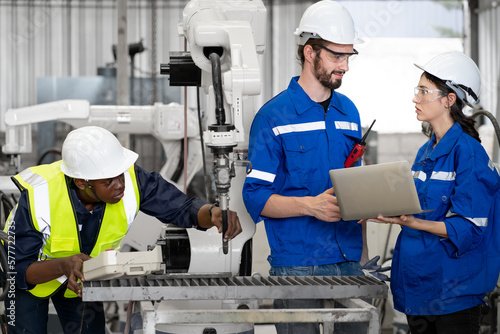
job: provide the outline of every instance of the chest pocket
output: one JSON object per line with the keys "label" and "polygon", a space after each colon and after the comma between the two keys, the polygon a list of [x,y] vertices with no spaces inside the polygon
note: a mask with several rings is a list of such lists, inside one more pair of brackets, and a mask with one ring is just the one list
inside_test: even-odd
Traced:
{"label": "chest pocket", "polygon": [[442,217],[448,212],[450,205],[450,198],[452,195],[454,182],[452,181],[430,180],[429,183],[426,196],[426,209],[435,209],[432,213],[433,216],[438,216]]}
{"label": "chest pocket", "polygon": [[289,176],[290,179],[298,181],[316,181],[322,178],[319,158],[325,149],[325,155],[328,149],[324,148],[322,150],[320,146],[327,146],[320,143],[319,142],[320,133],[316,131],[312,132],[287,136],[283,138],[285,159],[285,170]]}

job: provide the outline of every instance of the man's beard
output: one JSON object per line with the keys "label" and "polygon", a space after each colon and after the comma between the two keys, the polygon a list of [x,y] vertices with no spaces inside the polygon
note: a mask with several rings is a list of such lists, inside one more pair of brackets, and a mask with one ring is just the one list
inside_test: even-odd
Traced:
{"label": "man's beard", "polygon": [[314,66],[314,73],[316,78],[323,86],[332,90],[338,89],[341,85],[342,81],[341,79],[333,79],[333,82],[332,79],[332,74],[335,73],[343,74],[346,72],[342,71],[333,71],[329,73],[327,73],[325,69],[321,66],[320,61],[322,60],[318,57],[316,57],[313,64]]}

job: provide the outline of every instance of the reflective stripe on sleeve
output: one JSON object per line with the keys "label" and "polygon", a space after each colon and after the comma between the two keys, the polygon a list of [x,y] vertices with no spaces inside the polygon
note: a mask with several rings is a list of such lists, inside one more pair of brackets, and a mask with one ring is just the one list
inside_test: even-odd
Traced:
{"label": "reflective stripe on sleeve", "polygon": [[[463,217],[475,225],[479,227],[487,227],[488,223],[488,218],[477,218]],[[456,216],[460,216],[450,211],[448,211],[446,215],[447,218]]]}
{"label": "reflective stripe on sleeve", "polygon": [[253,169],[252,170],[247,176],[248,177],[250,177],[262,180],[267,181],[271,183],[274,182],[276,175],[271,173],[261,171]]}
{"label": "reflective stripe on sleeve", "polygon": [[473,223],[477,226],[482,227],[487,227],[488,223],[488,218],[465,218],[467,219]]}

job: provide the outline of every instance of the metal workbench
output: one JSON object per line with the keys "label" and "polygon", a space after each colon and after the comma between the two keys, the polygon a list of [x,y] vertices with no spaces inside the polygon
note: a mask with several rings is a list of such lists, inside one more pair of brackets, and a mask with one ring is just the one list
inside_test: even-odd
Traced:
{"label": "metal workbench", "polygon": [[[154,333],[156,324],[219,323],[266,323],[289,322],[313,322],[324,323],[324,333],[333,333],[333,322],[369,322],[368,334],[380,333],[379,310],[363,300],[387,297],[388,288],[385,283],[368,276],[269,276],[231,277],[212,275],[169,274],[171,275],[150,275],[146,277],[83,282],[83,301],[138,301],[143,319],[144,333]],[[158,311],[152,302],[184,300],[222,300],[226,301],[255,300],[267,300],[269,299],[320,299],[325,301],[325,308],[319,309],[254,309],[180,310]],[[339,302],[345,307],[338,307]]]}

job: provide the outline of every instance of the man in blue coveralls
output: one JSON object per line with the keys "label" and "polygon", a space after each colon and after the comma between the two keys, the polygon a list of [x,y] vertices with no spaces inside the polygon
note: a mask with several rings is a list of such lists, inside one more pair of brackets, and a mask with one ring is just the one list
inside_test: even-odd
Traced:
{"label": "man in blue coveralls", "polygon": [[[243,197],[247,210],[255,222],[264,221],[271,252],[268,260],[271,266],[270,276],[363,275],[360,264],[363,255],[363,263],[368,259],[363,234],[365,227],[354,221],[343,221],[329,176],[330,169],[344,168],[344,163],[354,145],[360,141],[361,135],[360,118],[356,107],[350,99],[335,91],[341,84],[343,75],[349,70],[349,59],[358,52],[352,46],[362,41],[357,39],[352,18],[346,9],[335,1],[325,0],[311,5],[305,12],[295,33],[298,38],[298,55],[302,68],[300,76],[292,78],[288,88],[265,104],[259,111],[254,119],[250,133],[249,156],[253,169],[247,176],[243,189]],[[277,333],[319,333],[319,324],[284,324],[276,324]],[[323,306],[321,300],[275,300],[274,308],[319,308]],[[335,332],[361,333],[360,324],[338,323]]]}

